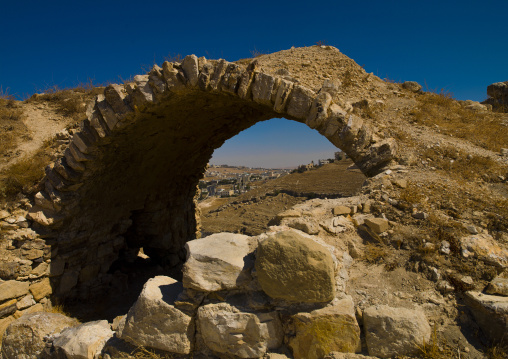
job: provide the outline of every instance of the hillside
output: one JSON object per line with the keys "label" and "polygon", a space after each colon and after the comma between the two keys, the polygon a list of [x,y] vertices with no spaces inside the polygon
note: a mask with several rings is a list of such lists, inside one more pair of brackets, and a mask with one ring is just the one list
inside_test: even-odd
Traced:
{"label": "hillside", "polygon": [[354,195],[358,192],[366,177],[356,168],[351,160],[345,160],[329,164],[319,168],[301,173],[294,173],[265,183],[252,190],[237,197],[223,199],[219,198],[211,198],[200,203],[202,230],[203,234],[223,232],[243,233],[249,235],[258,235],[266,231],[271,220],[279,213],[310,198],[331,198],[346,197]]}

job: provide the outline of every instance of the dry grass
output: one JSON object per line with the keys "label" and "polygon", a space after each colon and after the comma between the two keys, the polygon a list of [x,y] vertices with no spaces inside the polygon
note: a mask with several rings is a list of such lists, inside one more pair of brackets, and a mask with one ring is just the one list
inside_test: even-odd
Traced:
{"label": "dry grass", "polygon": [[481,179],[490,182],[500,182],[500,176],[505,176],[507,173],[507,169],[491,158],[474,155],[468,155],[451,146],[432,147],[423,152],[423,158],[431,161],[431,165],[437,169],[446,171],[454,174],[465,180],[470,181]]}
{"label": "dry grass", "polygon": [[53,143],[52,141],[46,141],[43,146],[34,154],[29,157],[22,158],[12,165],[0,171],[0,201],[11,200],[20,192],[27,193],[33,192],[35,186],[44,176],[44,169],[53,159],[51,147]]}
{"label": "dry grass", "polygon": [[410,114],[415,122],[436,128],[446,134],[465,139],[481,147],[497,152],[508,143],[508,130],[503,122],[506,121],[506,115],[492,112],[477,112],[473,110],[465,108],[461,103],[453,99],[452,95],[441,90],[439,93],[433,92],[427,92],[420,96],[416,97],[418,104]]}
{"label": "dry grass", "polygon": [[451,348],[446,342],[438,337],[437,331],[435,325],[429,342],[424,341],[422,345],[418,347],[419,352],[417,357],[427,359],[443,359],[460,358],[460,352]]}
{"label": "dry grass", "polygon": [[0,159],[3,157],[8,156],[17,145],[20,139],[29,137],[28,129],[22,120],[22,111],[19,105],[19,102],[14,100],[7,95],[2,95],[0,90]]}
{"label": "dry grass", "polygon": [[45,102],[55,108],[55,110],[65,116],[77,121],[84,119],[86,104],[95,96],[103,92],[104,89],[102,85],[94,85],[91,81],[88,83],[80,84],[73,88],[60,88],[57,86],[50,87],[42,91],[42,94],[35,95],[26,100],[26,102]]}

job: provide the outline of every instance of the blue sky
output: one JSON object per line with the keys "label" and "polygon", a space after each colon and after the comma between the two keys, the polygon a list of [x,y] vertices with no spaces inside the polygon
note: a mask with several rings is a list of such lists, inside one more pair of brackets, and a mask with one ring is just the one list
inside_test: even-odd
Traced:
{"label": "blue sky", "polygon": [[[459,1],[396,1],[384,0],[303,2],[299,1],[194,1],[190,2],[156,1],[23,1],[15,2],[2,1],[0,8],[0,23],[2,27],[2,49],[0,53],[0,85],[4,91],[22,98],[56,85],[60,87],[75,86],[90,79],[97,83],[120,82],[146,70],[155,62],[160,63],[168,56],[194,54],[211,58],[224,58],[231,61],[252,56],[252,51],[273,52],[296,46],[309,46],[321,41],[334,46],[376,75],[398,81],[415,80],[431,89],[446,89],[458,99],[484,100],[489,83],[508,80],[508,28],[506,24],[508,0]],[[278,147],[283,134],[291,131],[300,135],[299,150],[317,154],[334,149],[326,140],[307,129],[289,121],[275,120],[244,131],[243,149],[250,146],[250,151],[273,148],[272,157],[285,151]],[[278,165],[267,160],[269,166],[283,166],[288,160]],[[297,153],[289,148],[288,153]]]}

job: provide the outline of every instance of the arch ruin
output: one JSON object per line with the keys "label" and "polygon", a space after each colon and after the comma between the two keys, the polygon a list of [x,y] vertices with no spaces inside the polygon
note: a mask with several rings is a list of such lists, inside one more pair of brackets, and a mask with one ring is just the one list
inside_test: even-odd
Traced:
{"label": "arch ruin", "polygon": [[368,177],[380,173],[396,156],[396,141],[392,138],[382,138],[373,134],[372,123],[347,112],[333,101],[330,88],[325,85],[316,93],[303,84],[263,70],[256,59],[247,64],[200,58],[190,54],[181,63],[166,62],[160,67],[156,65],[148,74],[135,76],[134,80],[120,85],[110,85],[88,105],[86,117],[62,157],[46,168],[46,174],[29,215],[34,222],[32,226],[52,248],[51,279],[55,295],[63,297],[88,297],[107,283],[107,272],[116,259],[142,247],[148,255],[174,267],[185,260],[184,243],[199,236],[199,215],[196,211],[197,186],[214,151],[228,139],[258,122],[277,117],[282,117],[303,123],[318,131],[337,147],[346,152]]}

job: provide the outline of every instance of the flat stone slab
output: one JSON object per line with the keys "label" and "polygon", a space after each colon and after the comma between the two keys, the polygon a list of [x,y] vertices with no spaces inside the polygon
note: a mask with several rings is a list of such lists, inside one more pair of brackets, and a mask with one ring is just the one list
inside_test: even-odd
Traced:
{"label": "flat stone slab", "polygon": [[465,302],[469,307],[475,318],[477,323],[485,334],[493,341],[499,341],[503,340],[508,332],[508,297],[484,294],[479,292],[470,291],[465,293]]}

